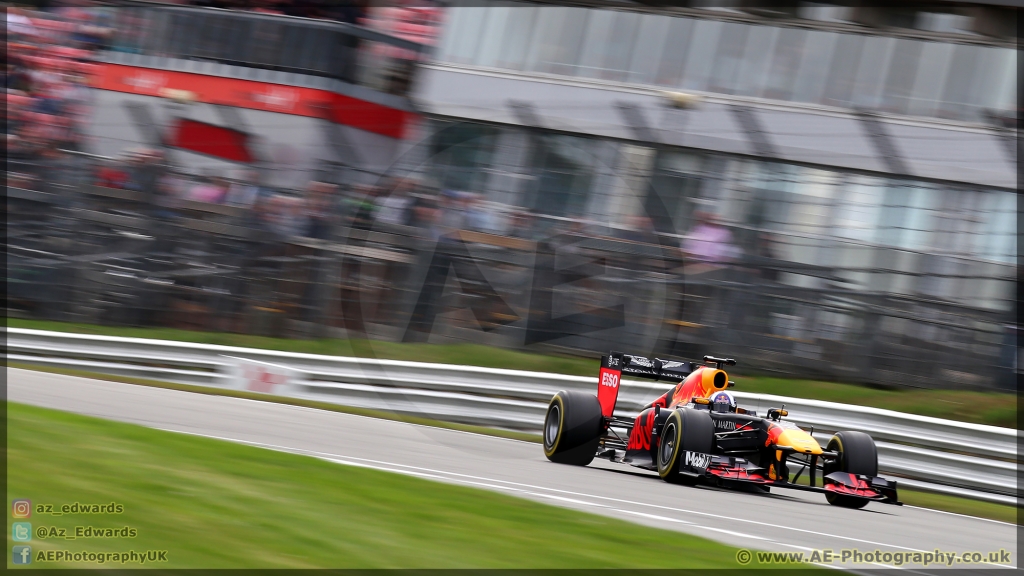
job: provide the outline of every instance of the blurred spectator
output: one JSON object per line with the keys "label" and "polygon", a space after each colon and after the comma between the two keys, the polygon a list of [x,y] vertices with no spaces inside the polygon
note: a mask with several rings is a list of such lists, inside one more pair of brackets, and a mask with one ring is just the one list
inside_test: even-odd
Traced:
{"label": "blurred spectator", "polygon": [[129,175],[126,171],[117,166],[107,165],[103,165],[98,169],[96,177],[96,184],[103,187],[120,189],[124,189],[128,186]]}
{"label": "blurred spectator", "polygon": [[681,246],[684,255],[700,262],[712,264],[725,264],[735,259],[739,255],[739,251],[732,243],[732,233],[720,223],[716,215],[710,212],[700,211],[695,214],[696,225],[684,239]]}
{"label": "blurred spectator", "polygon": [[225,179],[218,177],[204,177],[190,189],[188,199],[195,201],[216,204],[222,203],[228,191],[228,187]]}
{"label": "blurred spectator", "polygon": [[773,261],[778,259],[777,250],[775,246],[775,242],[769,233],[762,232],[757,235],[756,255],[764,259],[761,263],[759,271],[762,278],[769,282],[778,282],[779,273],[776,267],[778,265]]}
{"label": "blurred spectator", "polygon": [[441,210],[435,196],[429,195],[419,195],[414,200],[411,211],[412,215],[411,225],[424,231],[426,236],[435,242],[441,236],[442,232],[439,225],[441,217]]}
{"label": "blurred spectator", "polygon": [[98,14],[96,10],[73,7],[44,12],[13,7],[7,9],[7,35],[5,71],[5,86],[8,92],[7,102],[9,125],[6,131],[10,155],[30,161],[52,161],[55,157],[51,149],[80,149],[89,94],[86,89],[93,50],[102,45],[97,40],[112,31],[95,20]]}
{"label": "blurred spectator", "polygon": [[252,208],[257,202],[257,200],[266,193],[261,186],[261,178],[259,170],[251,169],[244,172],[240,181],[231,183],[224,201],[227,205],[244,208]]}
{"label": "blurred spectator", "polygon": [[157,212],[158,217],[165,220],[172,218],[175,214],[175,212],[180,206],[182,200],[186,199],[191,188],[191,183],[180,174],[169,171],[164,171],[160,176],[158,182],[158,195],[156,200]]}
{"label": "blurred spectator", "polygon": [[465,228],[467,201],[467,195],[457,191],[447,190],[441,193],[441,212],[439,225],[443,230],[442,234],[448,234],[461,229]]}
{"label": "blurred spectator", "polygon": [[360,184],[352,187],[352,194],[348,199],[348,213],[352,214],[351,225],[352,229],[367,230],[371,229],[376,208],[377,199],[380,194],[379,189],[374,186]]}
{"label": "blurred spectator", "polygon": [[630,217],[629,222],[629,228],[618,235],[623,239],[635,242],[640,242],[650,244],[658,244],[659,242],[654,230],[654,226],[652,220],[647,216],[642,214]]}
{"label": "blurred spectator", "polygon": [[337,188],[335,185],[323,182],[313,181],[307,187],[305,201],[305,236],[328,241],[333,235],[333,228],[336,218],[337,210],[335,205]]}
{"label": "blurred spectator", "polygon": [[267,206],[269,227],[283,242],[301,235],[306,231],[306,217],[303,200],[293,196],[281,194],[276,194],[270,198]]}
{"label": "blurred spectator", "polygon": [[11,7],[7,9],[6,21],[7,19],[7,32],[12,36],[38,36],[39,32],[28,17],[26,17],[23,8]]}
{"label": "blurred spectator", "polygon": [[137,161],[131,179],[143,195],[143,203],[154,206],[158,205],[159,185],[163,173],[162,156],[161,151],[154,149],[144,149],[139,152]]}
{"label": "blurred spectator", "polygon": [[496,229],[495,217],[494,213],[482,199],[481,195],[473,193],[467,193],[464,200],[465,206],[465,229],[475,231],[489,233],[493,233]]}
{"label": "blurred spectator", "polygon": [[511,237],[534,241],[540,238],[536,228],[534,215],[528,211],[515,211],[512,216],[508,233]]}
{"label": "blurred spectator", "polygon": [[410,195],[416,187],[415,180],[404,178],[398,180],[389,194],[382,195],[377,201],[376,214],[377,221],[392,225],[408,225],[411,220],[411,211],[412,199]]}

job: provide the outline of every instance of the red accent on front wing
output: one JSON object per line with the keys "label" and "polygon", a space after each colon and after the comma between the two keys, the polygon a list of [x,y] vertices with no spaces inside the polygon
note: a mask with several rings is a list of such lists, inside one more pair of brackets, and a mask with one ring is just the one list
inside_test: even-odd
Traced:
{"label": "red accent on front wing", "polygon": [[823,486],[826,490],[840,494],[872,498],[880,496],[880,493],[874,489],[866,482],[853,474],[846,474],[848,477],[847,483],[828,482]]}
{"label": "red accent on front wing", "polygon": [[734,480],[763,484],[770,484],[774,482],[756,473],[749,473],[745,468],[720,465],[713,465],[706,469],[708,473],[723,479]]}
{"label": "red accent on front wing", "polygon": [[838,484],[827,484],[824,488],[828,491],[834,492],[838,494],[858,496],[869,498],[874,498],[880,496],[878,492],[870,488],[852,488]]}

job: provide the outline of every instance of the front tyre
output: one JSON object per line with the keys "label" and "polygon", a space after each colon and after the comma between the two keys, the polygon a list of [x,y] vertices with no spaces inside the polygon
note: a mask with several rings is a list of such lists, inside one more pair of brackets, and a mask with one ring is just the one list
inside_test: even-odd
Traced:
{"label": "front tyre", "polygon": [[596,396],[581,391],[558,391],[549,404],[544,425],[544,455],[553,462],[565,464],[584,466],[589,464],[595,456],[603,429],[603,418],[600,404]]}
{"label": "front tyre", "polygon": [[691,476],[680,474],[680,467],[686,451],[710,454],[714,446],[714,426],[709,413],[683,408],[672,412],[666,420],[659,435],[660,443],[657,449],[657,463],[659,476],[670,483],[695,484],[697,480]]}
{"label": "front tyre", "polygon": [[[837,471],[868,476],[877,476],[878,472],[876,447],[872,438],[866,433],[854,431],[843,431],[835,434],[827,444],[827,450],[838,452],[839,457],[835,462],[823,465],[823,476],[827,475]],[[860,498],[831,493],[826,493],[826,499],[830,504],[842,507],[858,509],[867,505],[868,500]]]}

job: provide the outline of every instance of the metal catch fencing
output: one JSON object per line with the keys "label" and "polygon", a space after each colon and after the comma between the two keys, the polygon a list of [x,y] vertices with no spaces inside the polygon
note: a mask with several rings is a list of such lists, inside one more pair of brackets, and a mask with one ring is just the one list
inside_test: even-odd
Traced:
{"label": "metal catch fencing", "polygon": [[[241,389],[448,421],[539,433],[549,399],[559,389],[593,391],[597,378],[456,365],[320,355],[170,341],[90,335],[7,328],[8,362],[73,368],[95,372],[230,389]],[[908,487],[1007,504],[1017,503],[1018,430],[906,414],[883,409],[736,391],[735,395],[744,406],[763,412],[768,408],[786,406],[793,422],[808,429],[823,443],[837,430],[856,430],[870,433],[878,446],[880,471]],[[616,415],[634,417],[644,405],[661,394],[672,384],[623,380]]]}

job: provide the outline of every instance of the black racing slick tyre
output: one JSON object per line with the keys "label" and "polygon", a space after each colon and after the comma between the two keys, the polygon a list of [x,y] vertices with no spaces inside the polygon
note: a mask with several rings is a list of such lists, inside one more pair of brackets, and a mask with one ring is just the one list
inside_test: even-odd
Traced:
{"label": "black racing slick tyre", "polygon": [[670,483],[695,484],[697,479],[680,473],[680,466],[684,458],[685,451],[697,452],[705,454],[711,454],[715,444],[714,425],[708,413],[691,409],[684,408],[673,411],[666,420],[659,435],[660,443],[657,449],[657,464],[659,476]]}
{"label": "black racing slick tyre", "polygon": [[565,390],[557,392],[549,404],[544,425],[544,451],[547,458],[553,462],[573,465],[586,466],[594,459],[603,429],[603,418],[599,401],[595,395],[582,392]]}
{"label": "black racing slick tyre", "polygon": [[[835,434],[829,441],[826,450],[838,452],[839,458],[833,463],[827,463],[823,468],[823,476],[827,475],[837,471],[869,476],[877,476],[878,471],[876,446],[872,438],[867,433],[852,431],[843,431]],[[869,501],[865,499],[830,493],[826,493],[826,498],[829,503],[836,506],[859,509],[864,507]]]}

